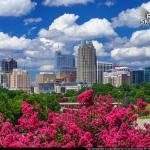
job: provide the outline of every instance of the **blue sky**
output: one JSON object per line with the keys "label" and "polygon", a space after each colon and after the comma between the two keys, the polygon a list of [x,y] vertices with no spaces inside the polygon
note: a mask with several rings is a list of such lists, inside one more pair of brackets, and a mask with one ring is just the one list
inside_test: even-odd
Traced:
{"label": "blue sky", "polygon": [[36,73],[43,71],[54,71],[54,54],[56,50],[60,50],[64,53],[68,53],[76,55],[79,44],[81,40],[92,40],[97,52],[98,60],[113,62],[114,64],[121,65],[126,65],[132,68],[142,68],[146,66],[150,66],[150,25],[143,25],[139,23],[145,17],[144,12],[150,10],[150,1],[146,0],[139,1],[139,0],[87,0],[0,0],[0,58],[13,57],[17,59],[19,67],[28,69],[32,76],[33,81]]}

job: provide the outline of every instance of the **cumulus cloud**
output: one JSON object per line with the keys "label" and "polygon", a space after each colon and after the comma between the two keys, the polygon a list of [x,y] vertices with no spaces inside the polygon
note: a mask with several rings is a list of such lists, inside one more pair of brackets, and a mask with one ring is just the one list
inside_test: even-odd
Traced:
{"label": "cumulus cloud", "polygon": [[48,65],[44,65],[39,68],[39,71],[52,71],[50,70],[54,69],[54,65],[50,64]]}
{"label": "cumulus cloud", "polygon": [[[46,68],[42,66],[48,66],[55,63],[55,52],[58,51],[58,50],[64,52],[62,53],[66,53],[67,50],[68,52],[68,47],[67,49],[65,43],[58,42],[44,38],[38,38],[40,39],[35,39],[33,40],[31,46],[32,44],[31,49],[28,49],[23,52],[23,53],[24,58],[18,61],[21,65],[25,64],[29,67],[32,68],[36,68],[34,69],[39,70],[39,68],[41,68],[40,71],[45,71],[47,70],[42,68]],[[53,69],[52,67],[51,69]]]}
{"label": "cumulus cloud", "polygon": [[26,50],[24,53],[25,56],[33,58],[39,58],[37,57],[42,58],[44,58],[49,56],[48,51],[44,51],[40,50],[41,51],[33,50]]}
{"label": "cumulus cloud", "polygon": [[30,1],[32,0],[0,0],[0,16],[21,16],[27,14],[32,10],[35,8],[36,4],[37,3]]}
{"label": "cumulus cloud", "polygon": [[27,46],[30,46],[31,42],[31,40],[29,39],[27,39],[23,37],[17,38],[19,37],[13,36],[9,36],[9,35],[2,32],[0,32],[0,50],[23,50],[29,47]]}
{"label": "cumulus cloud", "polygon": [[112,59],[113,58],[116,60],[124,60],[131,61],[135,60],[133,61],[144,60],[142,59],[146,60],[149,60],[150,56],[150,47],[139,47],[141,48],[135,47],[131,47],[127,48],[121,48],[113,49],[111,52]]}
{"label": "cumulus cloud", "polygon": [[137,31],[133,33],[130,39],[131,44],[137,46],[145,46],[149,45],[150,47],[150,29],[146,29],[148,30],[143,30]]}
{"label": "cumulus cloud", "polygon": [[146,67],[149,67],[150,63],[150,60],[144,60],[142,61],[131,61],[133,62],[127,61],[121,61],[117,64],[122,65],[129,66],[135,69],[136,68],[142,69]]}
{"label": "cumulus cloud", "polygon": [[40,17],[36,18],[28,18],[23,20],[24,24],[24,25],[28,25],[34,23],[38,23],[42,21],[42,18]]}
{"label": "cumulus cloud", "polygon": [[36,70],[37,70],[42,66],[48,65],[50,64],[54,64],[54,60],[55,52],[58,50],[65,52],[67,49],[65,44],[60,42],[58,42],[51,40],[43,38],[33,39],[27,39],[23,37],[21,37],[11,36],[2,32],[0,32],[0,56],[1,58],[8,57],[12,57],[16,58],[20,67],[23,67],[24,65],[28,68],[33,68]]}
{"label": "cumulus cloud", "polygon": [[92,2],[94,2],[94,0],[44,0],[44,3],[42,3],[46,6],[58,6],[56,7],[61,6],[68,6],[78,4],[86,4]]}
{"label": "cumulus cloud", "polygon": [[88,39],[98,38],[105,37],[109,37],[116,36],[116,34],[112,27],[110,22],[107,19],[103,18],[105,19],[94,18],[80,25],[79,26],[76,22],[79,17],[78,15],[72,14],[65,14],[52,21],[54,22],[50,25],[48,30],[43,29],[39,32],[39,36],[41,37],[45,37],[51,39],[53,39],[57,41],[78,41]]}
{"label": "cumulus cloud", "polygon": [[31,68],[29,69],[33,68],[35,70],[39,70],[40,67],[44,65],[50,64],[50,61],[47,59],[40,59],[39,57],[38,62],[36,57],[36,59],[29,57],[19,57],[21,58],[17,58],[17,62],[18,62],[20,67],[26,66],[28,69]]}
{"label": "cumulus cloud", "polygon": [[103,57],[108,56],[109,56],[109,53],[106,52],[104,48],[103,44],[95,40],[92,41],[94,48],[95,46],[97,56]]}
{"label": "cumulus cloud", "polygon": [[121,65],[125,65],[130,66],[135,68],[136,67],[140,67],[149,66],[150,64],[150,29],[144,29],[146,30],[141,30],[133,32],[130,38],[129,39],[125,38],[120,44],[118,42],[118,45],[111,43],[113,44],[108,43],[109,46],[112,46],[111,56],[113,60],[114,61],[118,64]]}
{"label": "cumulus cloud", "polygon": [[124,11],[121,12],[118,16],[113,18],[112,21],[112,23],[114,27],[118,27],[127,26],[131,28],[136,28],[142,25],[140,23],[141,19],[143,19],[146,11],[150,10],[150,2],[146,2],[148,3],[144,3],[140,6],[136,8],[128,9]]}
{"label": "cumulus cloud", "polygon": [[117,37],[119,36],[116,37],[109,41],[105,43],[105,46],[104,44],[105,49],[109,49],[110,50],[114,48],[125,47],[126,43],[130,42],[128,41],[130,40],[126,37]]}
{"label": "cumulus cloud", "polygon": [[[109,53],[105,51],[103,44],[96,40],[92,40],[93,45],[96,50],[96,55],[100,57],[110,56],[109,55]],[[80,45],[81,44],[74,46],[74,55],[76,56]]]}
{"label": "cumulus cloud", "polygon": [[53,59],[53,58],[55,54],[55,52],[59,50],[60,51],[65,52],[65,44],[63,43],[56,42],[51,40],[45,39],[38,39],[40,40],[36,40],[37,49],[34,45],[32,45],[32,49],[29,49],[24,51],[24,55],[27,57],[39,59]]}

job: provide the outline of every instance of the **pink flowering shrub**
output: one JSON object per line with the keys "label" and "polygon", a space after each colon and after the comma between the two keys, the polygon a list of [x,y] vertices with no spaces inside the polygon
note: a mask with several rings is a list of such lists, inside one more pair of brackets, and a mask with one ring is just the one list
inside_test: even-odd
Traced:
{"label": "pink flowering shrub", "polygon": [[140,98],[138,99],[137,100],[137,104],[136,105],[132,104],[130,104],[130,107],[134,112],[139,114],[140,115],[149,115],[150,113],[147,109],[146,111],[146,106],[149,104],[145,102]]}
{"label": "pink flowering shrub", "polygon": [[88,90],[78,96],[78,102],[81,103],[85,103],[85,104],[87,107],[93,105],[93,94],[94,94],[93,90]]}
{"label": "pink flowering shrub", "polygon": [[[98,96],[93,98],[93,90],[89,90],[78,96],[78,102],[86,104],[80,110],[76,109],[69,109],[62,113],[48,112],[48,120],[40,120],[39,117],[38,109],[41,109],[39,104],[35,105],[34,107],[24,101],[22,103],[22,115],[19,119],[17,124],[13,124],[8,120],[5,122],[3,122],[3,116],[0,112],[0,147],[13,148],[26,148],[30,147],[47,148],[61,148],[85,147],[90,148],[95,147],[99,148],[106,147],[118,148],[119,147],[124,148],[131,147],[137,148],[139,147],[150,148],[150,125],[145,123],[145,129],[138,129],[136,122],[138,116],[138,112],[144,111],[146,103],[139,99],[136,106],[131,105],[129,108],[122,107],[116,108],[113,107],[112,103],[115,102],[110,95],[104,96]],[[138,111],[136,112],[134,107],[136,107]]]}

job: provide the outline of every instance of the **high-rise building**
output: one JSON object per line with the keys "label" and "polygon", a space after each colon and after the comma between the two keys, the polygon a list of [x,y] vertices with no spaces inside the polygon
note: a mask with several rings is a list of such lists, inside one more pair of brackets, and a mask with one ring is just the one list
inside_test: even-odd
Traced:
{"label": "high-rise building", "polygon": [[1,71],[0,72],[0,87],[3,88],[9,88],[10,86],[10,73],[5,73]]}
{"label": "high-rise building", "polygon": [[105,72],[104,71],[103,83],[105,84],[109,83],[116,87],[119,87],[123,85],[124,84],[126,84],[131,85],[132,83],[132,72],[130,71],[120,71],[113,69],[112,70]]}
{"label": "high-rise building", "polygon": [[145,78],[145,82],[150,82],[150,67],[146,67],[148,68],[145,68],[144,73]]}
{"label": "high-rise building", "polygon": [[56,71],[59,72],[66,72],[67,70],[67,72],[71,71],[69,72],[74,71],[75,71],[75,59],[74,55],[71,55],[63,54],[59,51],[57,51],[55,55],[56,55],[55,59],[56,63],[55,62],[56,66]]}
{"label": "high-rise building", "polygon": [[13,71],[10,77],[10,90],[23,90],[29,92],[30,92],[30,77],[27,71],[26,70],[14,69],[13,70]]}
{"label": "high-rise building", "polygon": [[48,72],[39,72],[41,73],[37,75],[36,78],[36,84],[38,85],[39,84],[46,83],[55,82],[56,80],[56,75],[54,73]]}
{"label": "high-rise building", "polygon": [[108,71],[108,70],[112,69],[112,63],[105,62],[97,61],[97,83],[102,83],[103,81],[103,73]]}
{"label": "high-rise building", "polygon": [[1,64],[1,68],[4,73],[12,73],[13,69],[16,69],[17,68],[17,64],[16,60],[15,60],[12,58],[6,58],[8,59],[3,59]]}
{"label": "high-rise building", "polygon": [[5,88],[6,86],[6,77],[5,72],[4,74],[1,70],[0,73],[0,86],[1,88]]}
{"label": "high-rise building", "polygon": [[96,51],[94,47],[92,42],[82,42],[78,50],[77,59],[77,82],[85,82],[91,84],[96,83]]}
{"label": "high-rise building", "polygon": [[132,74],[133,76],[133,84],[139,84],[143,82],[144,82],[144,70],[133,70]]}

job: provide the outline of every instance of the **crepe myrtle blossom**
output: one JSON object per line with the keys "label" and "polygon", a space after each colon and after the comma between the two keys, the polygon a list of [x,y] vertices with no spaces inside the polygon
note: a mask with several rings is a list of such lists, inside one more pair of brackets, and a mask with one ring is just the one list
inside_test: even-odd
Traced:
{"label": "crepe myrtle blossom", "polygon": [[[88,90],[78,96],[78,102],[86,104],[81,109],[77,110],[67,110],[63,113],[58,113],[50,111],[44,112],[48,114],[48,116],[44,121],[39,119],[40,112],[38,112],[38,109],[42,109],[38,103],[34,106],[29,104],[25,101],[22,102],[22,116],[18,120],[17,124],[12,123],[8,120],[4,121],[2,112],[0,115],[0,147],[3,148],[67,148],[82,147],[91,148],[101,148],[105,147],[112,148],[133,148],[139,148],[143,147],[146,148],[150,148],[150,124],[145,124],[145,129],[137,129],[135,122],[137,119],[138,115],[145,111],[145,107],[148,105],[141,99],[137,99],[137,104],[133,106],[133,104],[129,107],[122,107],[115,108],[110,104],[116,101],[109,95],[104,96],[100,95],[93,99],[93,90]],[[133,110],[137,107],[137,111]]]}

